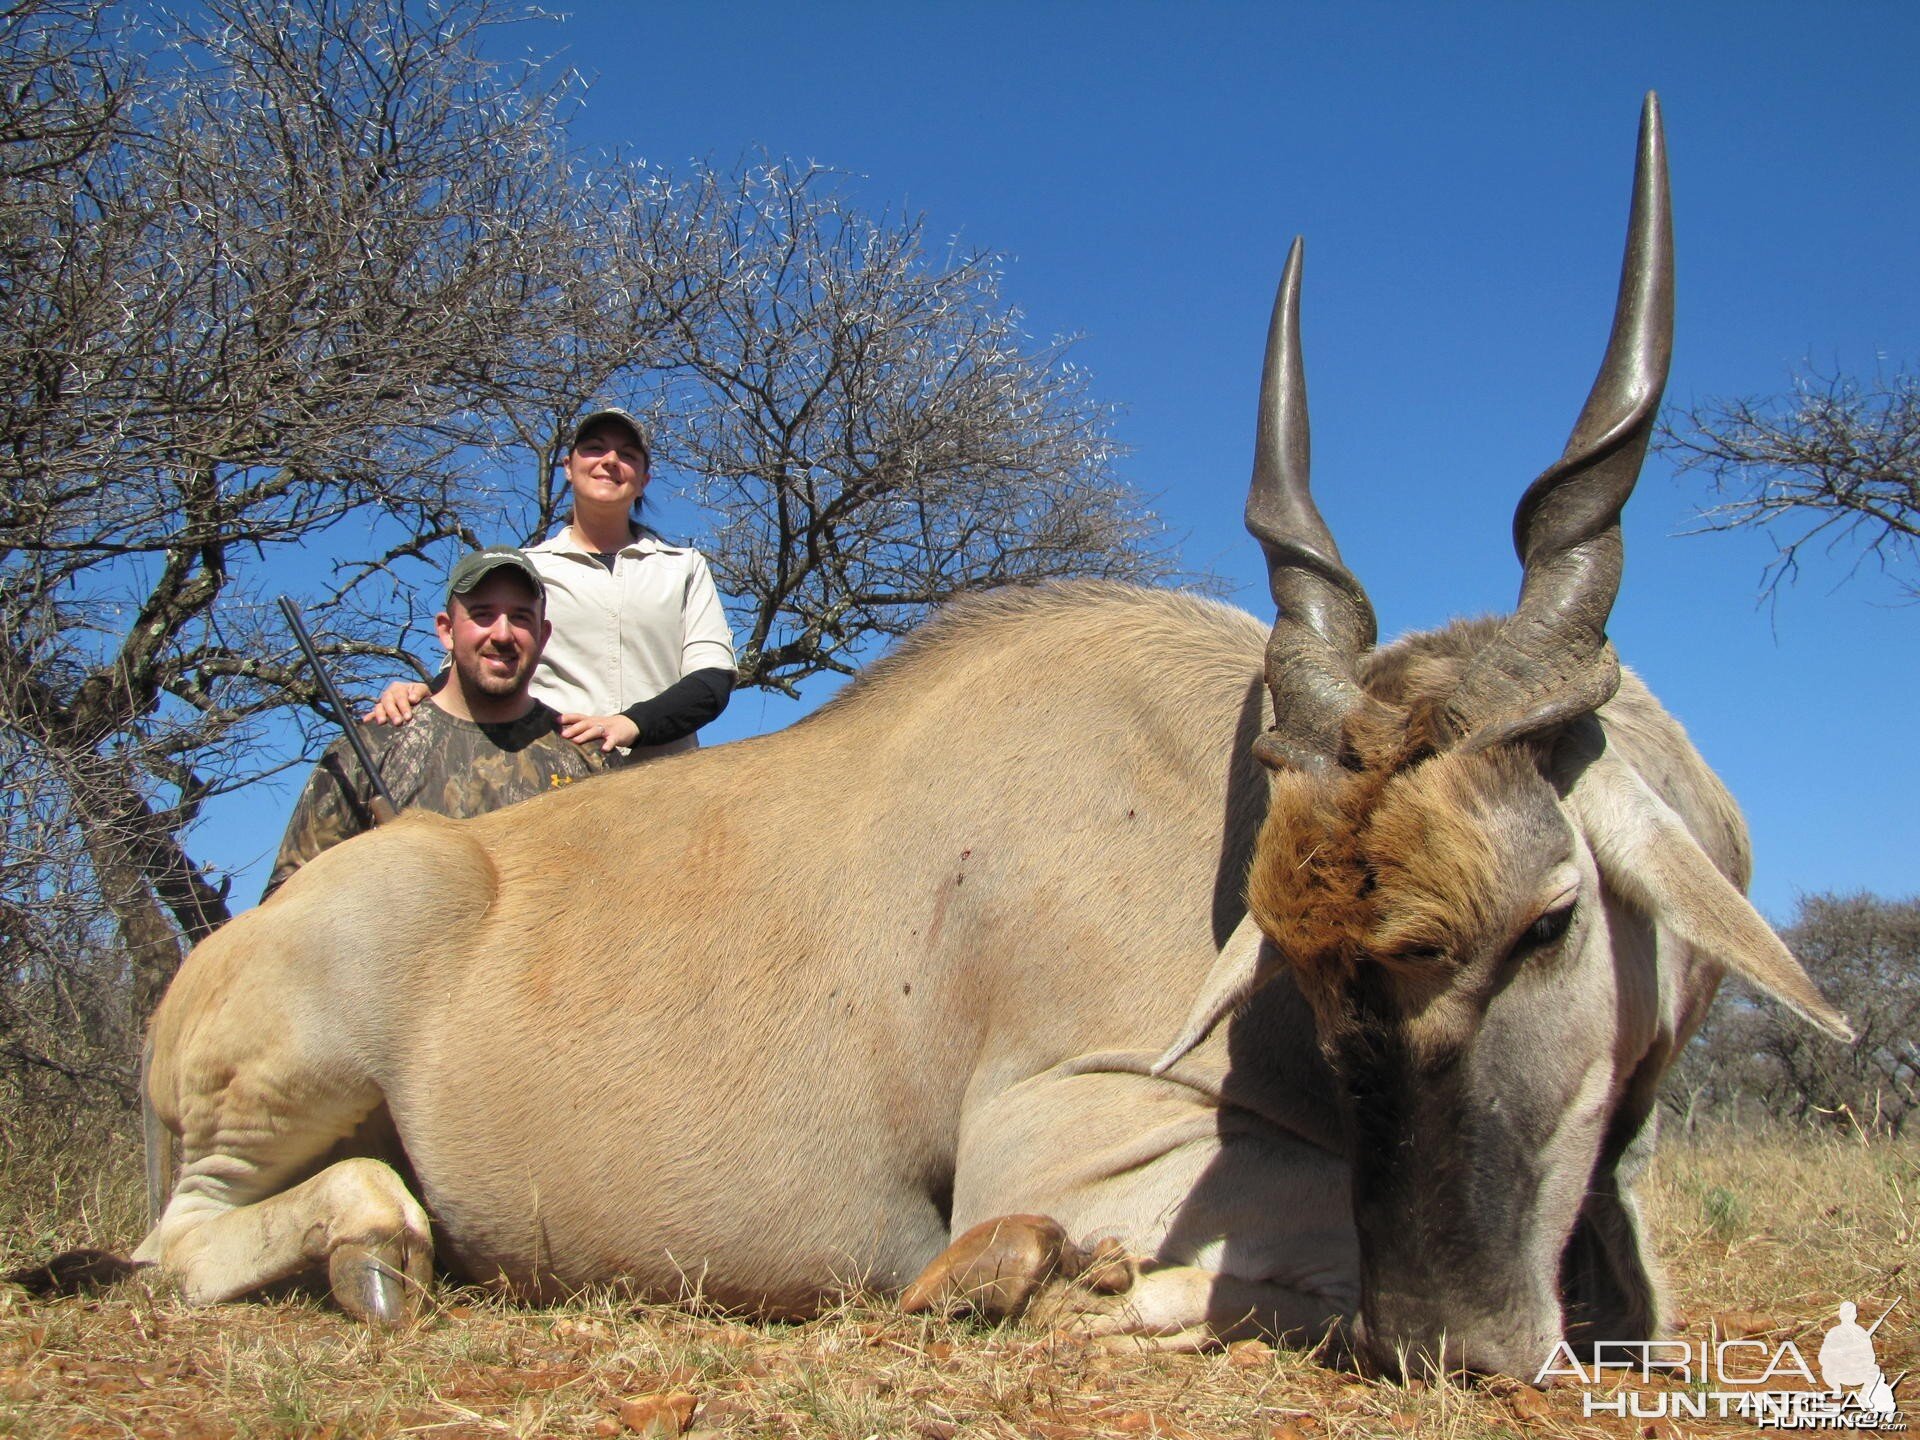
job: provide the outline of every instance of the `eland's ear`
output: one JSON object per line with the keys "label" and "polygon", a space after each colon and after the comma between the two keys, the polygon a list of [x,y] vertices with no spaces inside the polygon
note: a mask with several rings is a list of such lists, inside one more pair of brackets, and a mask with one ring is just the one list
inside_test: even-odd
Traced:
{"label": "eland's ear", "polygon": [[1221,950],[1191,1008],[1181,1034],[1155,1062],[1150,1073],[1161,1076],[1200,1044],[1219,1022],[1250,997],[1278,971],[1282,959],[1257,926],[1250,914],[1244,917]]}
{"label": "eland's ear", "polygon": [[1608,755],[1587,765],[1570,795],[1585,836],[1610,887],[1676,937],[1754,985],[1827,1034],[1846,1043],[1856,1038],[1847,1020],[1826,1002],[1796,959],[1742,893],[1724,877],[1678,816],[1631,768]]}

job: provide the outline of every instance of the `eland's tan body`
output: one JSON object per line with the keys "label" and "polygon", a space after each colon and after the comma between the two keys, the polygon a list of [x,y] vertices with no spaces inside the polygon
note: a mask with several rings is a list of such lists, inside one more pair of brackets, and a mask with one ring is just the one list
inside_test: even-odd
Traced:
{"label": "eland's tan body", "polygon": [[540,1296],[603,1280],[772,1313],[803,1313],[850,1285],[902,1288],[921,1306],[976,1291],[1016,1305],[1097,1235],[1133,1261],[1059,1292],[1080,1325],[1181,1344],[1253,1330],[1310,1335],[1343,1321],[1363,1357],[1532,1373],[1561,1337],[1645,1339],[1660,1323],[1631,1191],[1652,1142],[1655,1084],[1730,968],[1837,1034],[1845,1029],[1741,894],[1748,858],[1738,811],[1677,726],[1614,660],[1603,631],[1619,575],[1619,523],[1664,381],[1672,302],[1664,161],[1650,103],[1614,340],[1566,455],[1527,492],[1515,524],[1527,576],[1516,613],[1373,649],[1373,615],[1308,496],[1296,251],[1276,310],[1248,523],[1269,555],[1278,623],[1176,595],[1086,585],[1005,595],[955,606],[813,718],[785,733],[654,764],[466,823],[411,817],[325,854],[193,953],[154,1020],[149,1095],[185,1162],[163,1217],[142,1248],[199,1300],[223,1300],[323,1262],[348,1309],[392,1319],[431,1258]]}
{"label": "eland's tan body", "polygon": [[[276,895],[195,950],[156,1018],[150,1091],[164,1121],[182,1133],[185,1171],[160,1237],[208,1207],[244,1206],[281,1191],[378,1110],[391,1115],[446,1257],[474,1276],[505,1275],[535,1294],[621,1277],[668,1295],[697,1282],[716,1302],[804,1311],[837,1284],[902,1285],[947,1243],[949,1191],[961,1219],[995,1203],[969,1162],[1009,1141],[985,1127],[996,1112],[1033,1124],[1056,1111],[1039,1094],[1054,1068],[1095,1052],[1130,1049],[1143,1069],[1179,1028],[1196,983],[1243,912],[1239,890],[1267,789],[1245,746],[1259,727],[1261,626],[1244,614],[1174,595],[1094,587],[976,602],[933,626],[826,710],[788,732],[635,769],[470,822],[411,816],[316,858]],[[1048,1165],[1089,1136],[1069,1107],[1043,1152]],[[983,738],[960,718],[985,712],[1021,745]],[[251,1234],[260,1205],[201,1226]]]}

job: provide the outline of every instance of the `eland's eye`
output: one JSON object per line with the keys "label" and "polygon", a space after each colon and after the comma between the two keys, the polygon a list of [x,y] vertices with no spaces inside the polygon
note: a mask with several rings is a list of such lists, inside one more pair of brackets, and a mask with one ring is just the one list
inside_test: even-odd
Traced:
{"label": "eland's eye", "polygon": [[1543,913],[1522,934],[1514,947],[1516,953],[1524,953],[1543,948],[1558,942],[1566,933],[1570,925],[1575,908],[1572,903]]}

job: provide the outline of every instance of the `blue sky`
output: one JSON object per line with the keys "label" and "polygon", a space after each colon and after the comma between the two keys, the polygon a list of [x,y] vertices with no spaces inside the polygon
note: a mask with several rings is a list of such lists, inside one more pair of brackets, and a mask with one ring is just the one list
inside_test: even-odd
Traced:
{"label": "blue sky", "polygon": [[[1097,397],[1117,405],[1124,477],[1155,498],[1192,568],[1218,571],[1256,613],[1268,604],[1257,550],[1240,526],[1266,313],[1291,236],[1306,235],[1304,326],[1319,503],[1380,614],[1383,637],[1511,604],[1520,578],[1508,535],[1514,500],[1562,447],[1603,351],[1616,287],[1640,95],[1662,93],[1672,166],[1679,270],[1677,340],[1669,400],[1778,391],[1807,363],[1868,373],[1920,357],[1920,105],[1913,99],[1920,7],[1868,4],[1404,5],[1028,4],[574,5],[565,19],[518,27],[510,43],[563,57],[595,78],[575,134],[673,168],[762,149],[839,168],[870,208],[925,212],[932,232],[1007,255],[1006,293],[1037,337],[1074,333]],[[1920,615],[1882,575],[1818,556],[1772,608],[1758,602],[1770,545],[1759,536],[1682,536],[1705,493],[1654,458],[1627,513],[1627,573],[1610,630],[1620,651],[1677,714],[1741,801],[1755,834],[1757,902],[1783,919],[1802,890],[1918,890],[1920,768],[1913,763]],[[245,868],[235,894],[254,895],[296,788],[291,782],[215,818],[200,846],[217,863]],[[738,737],[797,719],[793,703],[749,691],[709,733]]]}

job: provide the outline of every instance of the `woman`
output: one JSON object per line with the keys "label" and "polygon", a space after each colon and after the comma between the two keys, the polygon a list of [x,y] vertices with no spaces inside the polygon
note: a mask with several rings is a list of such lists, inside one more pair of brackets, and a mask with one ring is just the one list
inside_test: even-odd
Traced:
{"label": "woman", "polygon": [[[692,548],[669,545],[638,523],[637,515],[650,475],[650,451],[643,429],[627,411],[610,407],[591,412],[577,424],[564,469],[574,497],[569,525],[528,552],[547,590],[547,617],[554,629],[531,685],[533,695],[559,713],[563,735],[634,761],[695,747],[695,731],[722,713],[736,678],[731,634],[705,559]],[[430,691],[420,682],[395,682],[365,718],[386,724],[403,722]]]}

